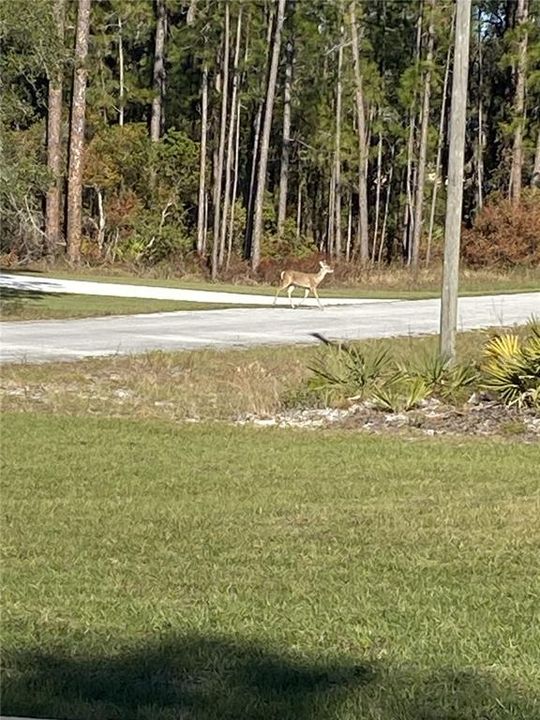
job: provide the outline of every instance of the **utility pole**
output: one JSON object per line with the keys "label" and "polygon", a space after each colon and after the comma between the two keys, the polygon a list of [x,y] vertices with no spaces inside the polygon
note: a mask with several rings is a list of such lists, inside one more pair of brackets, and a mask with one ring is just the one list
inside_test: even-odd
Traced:
{"label": "utility pole", "polygon": [[456,0],[456,21],[450,120],[449,129],[449,157],[443,275],[441,306],[440,339],[441,356],[450,360],[455,359],[455,339],[457,322],[459,262],[462,213],[465,131],[466,120],[471,0]]}

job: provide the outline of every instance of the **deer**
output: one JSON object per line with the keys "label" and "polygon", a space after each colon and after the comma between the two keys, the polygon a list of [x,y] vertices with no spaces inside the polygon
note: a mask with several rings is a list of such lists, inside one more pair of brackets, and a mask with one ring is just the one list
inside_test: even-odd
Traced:
{"label": "deer", "polygon": [[327,274],[335,272],[325,261],[320,261],[320,270],[316,273],[306,273],[288,269],[281,272],[281,284],[276,293],[273,304],[275,305],[279,294],[282,290],[287,289],[289,299],[291,308],[295,308],[292,297],[292,294],[296,287],[303,288],[305,292],[304,297],[298,305],[301,306],[311,291],[315,297],[320,309],[324,310],[317,293],[317,288]]}

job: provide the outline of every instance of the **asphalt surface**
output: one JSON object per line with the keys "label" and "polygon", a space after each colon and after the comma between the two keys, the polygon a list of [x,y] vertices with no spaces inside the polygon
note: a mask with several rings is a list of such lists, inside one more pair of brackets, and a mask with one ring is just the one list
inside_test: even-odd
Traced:
{"label": "asphalt surface", "polygon": [[[274,300],[272,295],[247,294],[221,291],[186,289],[118,283],[84,281],[5,273],[0,273],[0,286],[16,291],[43,293],[79,294],[115,297],[125,297],[231,305],[272,305]],[[366,300],[345,298],[324,298],[324,305],[361,305]],[[284,290],[277,300],[277,306],[289,306],[289,301]],[[314,307],[318,304],[314,298],[308,298],[303,304],[307,307]],[[296,290],[295,302],[298,302],[303,296],[303,291]]]}
{"label": "asphalt surface", "polygon": [[[208,311],[190,311],[55,321],[5,322],[0,324],[0,358],[2,362],[41,362],[57,360],[71,360],[85,357],[137,353],[153,350],[176,350],[257,345],[319,343],[318,334],[330,339],[355,339],[438,333],[439,328],[440,302],[436,299],[413,301],[357,301],[347,306],[327,306],[323,312],[316,308],[291,309],[287,307],[265,308],[238,308]],[[524,323],[534,314],[540,315],[540,293],[517,294],[461,298],[459,302],[458,330]]]}

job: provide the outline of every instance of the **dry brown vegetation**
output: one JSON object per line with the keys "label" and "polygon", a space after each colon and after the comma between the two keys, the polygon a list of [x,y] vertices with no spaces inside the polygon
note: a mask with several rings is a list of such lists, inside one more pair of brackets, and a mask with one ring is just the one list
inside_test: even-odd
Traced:
{"label": "dry brown vegetation", "polygon": [[508,268],[520,265],[538,268],[540,264],[540,192],[535,189],[524,193],[519,206],[513,206],[511,201],[503,198],[495,199],[488,203],[479,213],[472,228],[464,231],[462,240],[463,254],[465,261],[474,267]]}
{"label": "dry brown vegetation", "polygon": [[[174,353],[154,352],[137,356],[121,356],[51,364],[11,364],[3,367],[0,385],[3,409],[7,411],[41,410],[47,412],[67,414],[168,419],[178,421],[193,419],[231,419],[247,414],[270,415],[299,400],[297,391],[310,374],[309,368],[321,350],[318,346],[241,349],[235,350],[206,350]],[[367,349],[388,347],[399,357],[418,358],[434,352],[437,347],[437,337],[409,338],[364,341],[357,346]],[[458,350],[461,358],[477,359],[486,333],[478,331],[458,335]]]}

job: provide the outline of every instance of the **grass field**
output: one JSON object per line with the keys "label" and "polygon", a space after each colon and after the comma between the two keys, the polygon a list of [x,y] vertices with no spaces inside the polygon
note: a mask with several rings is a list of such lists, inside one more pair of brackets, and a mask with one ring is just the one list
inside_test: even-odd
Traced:
{"label": "grass field", "polygon": [[0,293],[0,320],[7,321],[75,318],[141,313],[170,312],[186,310],[217,309],[231,306],[225,305],[148,299],[66,294],[57,294],[26,291],[8,291],[4,288]]}
{"label": "grass field", "polygon": [[29,413],[4,414],[2,425],[3,601],[3,713],[83,720],[237,720],[534,720],[540,716],[539,535],[538,527],[540,456],[538,446],[480,441],[406,441],[340,432],[256,431],[219,424],[179,425],[163,422],[44,415]]}

